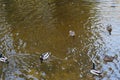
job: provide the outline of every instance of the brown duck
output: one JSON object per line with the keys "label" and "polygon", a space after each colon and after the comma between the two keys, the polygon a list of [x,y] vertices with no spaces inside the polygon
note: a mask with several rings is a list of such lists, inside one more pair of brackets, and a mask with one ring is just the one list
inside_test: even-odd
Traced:
{"label": "brown duck", "polygon": [[111,35],[112,29],[112,25],[108,25],[106,28],[109,33],[109,35]]}
{"label": "brown duck", "polygon": [[106,62],[114,62],[112,61],[116,58],[111,56],[105,55],[104,59],[102,59]]}

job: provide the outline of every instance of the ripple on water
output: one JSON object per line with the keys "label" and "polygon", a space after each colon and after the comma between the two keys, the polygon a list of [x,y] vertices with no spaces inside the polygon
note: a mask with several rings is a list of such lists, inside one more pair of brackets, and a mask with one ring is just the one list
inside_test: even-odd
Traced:
{"label": "ripple on water", "polygon": [[[4,55],[9,56],[10,63],[6,66],[2,67],[7,71],[4,71],[5,75],[5,80],[14,80],[12,79],[25,80],[29,79],[38,80],[59,80],[63,79],[66,80],[70,79],[75,80],[84,80],[88,79],[93,80],[93,77],[88,75],[88,72],[91,67],[92,60],[96,60],[100,62],[98,63],[96,62],[97,65],[96,68],[100,68],[105,74],[102,80],[112,79],[119,80],[119,63],[115,59],[113,62],[105,64],[102,59],[104,54],[113,55],[118,55],[118,59],[120,58],[119,55],[120,50],[119,49],[119,34],[117,37],[115,34],[119,33],[119,22],[120,24],[119,17],[119,3],[115,1],[111,0],[106,0],[86,1],[78,1],[80,0],[72,1],[62,1],[64,0],[58,1],[41,1],[37,0],[33,1],[29,0],[25,1],[16,0],[14,1],[8,1],[8,4],[4,4],[0,1],[0,43],[0,47]],[[54,58],[52,58],[50,62],[42,63],[44,64],[39,64],[39,55],[34,52],[39,52],[41,53],[45,51],[51,51]],[[105,26],[98,26],[101,24],[105,25],[111,23],[113,26],[113,31],[110,37],[105,30]],[[74,39],[66,38],[69,30],[74,30],[76,35]],[[95,77],[98,80],[100,79]],[[63,57],[63,59],[60,58]]]}

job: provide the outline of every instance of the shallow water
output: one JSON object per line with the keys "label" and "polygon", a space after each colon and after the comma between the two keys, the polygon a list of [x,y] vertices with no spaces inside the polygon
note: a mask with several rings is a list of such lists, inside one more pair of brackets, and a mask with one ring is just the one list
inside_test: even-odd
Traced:
{"label": "shallow water", "polygon": [[[0,0],[0,50],[4,55],[8,57],[9,61],[9,64],[0,63],[0,70],[1,80],[62,80],[60,79],[67,80],[88,80],[86,79],[93,80],[120,80],[120,67],[119,63],[120,55],[119,56],[120,51],[119,47],[120,41],[119,43],[120,35],[119,29],[120,21],[119,17],[120,11],[120,0],[80,0],[82,1],[76,0],[7,0],[9,1]],[[92,62],[95,62],[96,68],[103,72],[103,76],[101,77],[94,76],[89,72],[92,67]],[[50,59],[45,62],[41,65],[39,58],[40,55],[46,52],[51,52]],[[105,63],[103,60],[104,55],[117,56],[117,59],[113,60],[113,62]],[[106,30],[106,25],[111,24],[113,29],[112,34],[110,36]],[[75,31],[75,37],[69,36],[69,31],[71,30]]]}

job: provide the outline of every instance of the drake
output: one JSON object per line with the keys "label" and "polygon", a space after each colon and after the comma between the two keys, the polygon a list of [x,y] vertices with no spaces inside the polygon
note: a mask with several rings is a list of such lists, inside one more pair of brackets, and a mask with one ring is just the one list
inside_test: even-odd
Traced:
{"label": "drake", "polygon": [[0,62],[8,63],[9,62],[7,57],[6,57],[1,54],[0,55]]}
{"label": "drake", "polygon": [[51,53],[49,52],[45,52],[47,53],[44,53],[40,55],[40,59],[41,63],[44,63],[42,62],[46,60],[50,57]]}
{"label": "drake", "polygon": [[105,55],[104,59],[102,59],[106,62],[111,62],[116,58],[111,56]]}
{"label": "drake", "polygon": [[101,71],[95,69],[95,64],[93,62],[93,67],[90,71],[90,73],[94,74],[92,75],[100,76],[102,74]]}
{"label": "drake", "polygon": [[106,28],[106,29],[109,33],[109,35],[111,35],[112,29],[112,25],[108,25]]}
{"label": "drake", "polygon": [[69,36],[74,37],[75,37],[75,32],[71,30],[69,32]]}

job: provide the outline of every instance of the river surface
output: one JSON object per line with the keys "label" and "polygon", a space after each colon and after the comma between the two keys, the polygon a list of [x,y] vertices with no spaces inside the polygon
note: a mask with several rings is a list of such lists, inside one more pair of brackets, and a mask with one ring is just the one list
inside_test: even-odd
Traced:
{"label": "river surface", "polygon": [[[0,65],[0,80],[120,80],[120,40],[120,0],[0,0],[0,52],[4,55],[8,57],[10,63],[6,64],[1,62]],[[102,77],[91,75],[90,71],[92,68],[92,62],[95,62],[96,68],[102,72]],[[41,65],[39,57],[42,53],[46,53],[47,52],[51,52],[50,58]],[[118,57],[112,61],[107,63],[103,61],[105,55],[114,56]],[[109,35],[106,29],[107,25],[112,25],[113,30],[112,31],[112,35]],[[73,37],[69,36],[69,32],[70,30],[74,31],[76,35]]]}

